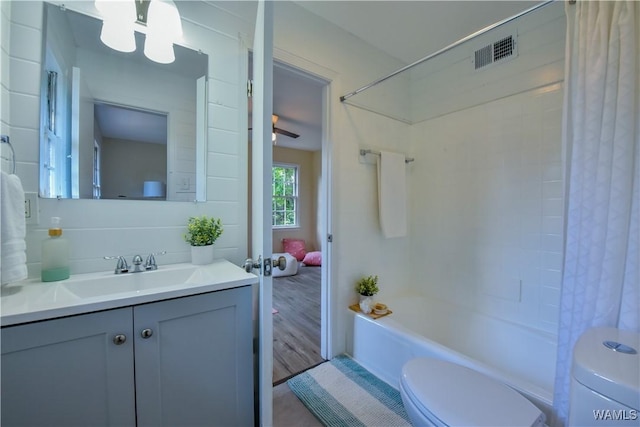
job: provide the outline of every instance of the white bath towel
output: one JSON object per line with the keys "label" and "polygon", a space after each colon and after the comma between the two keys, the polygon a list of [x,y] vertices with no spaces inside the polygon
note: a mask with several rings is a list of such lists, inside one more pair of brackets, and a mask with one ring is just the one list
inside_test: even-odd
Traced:
{"label": "white bath towel", "polygon": [[382,151],[378,163],[378,187],[379,215],[380,223],[383,234],[386,238],[405,237],[407,232],[407,208],[406,173],[405,158],[403,154],[394,153]]}
{"label": "white bath towel", "polygon": [[0,281],[2,285],[22,280],[27,278],[26,255],[26,245],[25,238],[26,232],[25,213],[25,197],[21,181],[17,175],[0,172],[0,236],[1,240],[0,255]]}

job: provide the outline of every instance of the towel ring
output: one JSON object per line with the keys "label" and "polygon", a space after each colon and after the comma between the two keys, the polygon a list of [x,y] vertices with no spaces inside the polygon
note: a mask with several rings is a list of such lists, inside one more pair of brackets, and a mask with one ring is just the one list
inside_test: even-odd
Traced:
{"label": "towel ring", "polygon": [[11,152],[11,159],[7,158],[3,156],[2,159],[6,160],[11,162],[12,166],[12,169],[11,174],[15,174],[16,169],[15,152],[15,151],[11,143],[10,144],[10,139],[8,135],[0,135],[0,143],[2,143],[7,144]]}

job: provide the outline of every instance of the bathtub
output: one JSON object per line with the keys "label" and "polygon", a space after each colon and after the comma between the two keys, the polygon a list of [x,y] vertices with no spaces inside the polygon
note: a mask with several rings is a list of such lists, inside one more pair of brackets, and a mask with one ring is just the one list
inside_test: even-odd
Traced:
{"label": "bathtub", "polygon": [[384,300],[394,314],[375,320],[361,314],[354,314],[353,347],[353,358],[365,368],[394,387],[398,388],[403,364],[414,357],[433,357],[446,360],[475,369],[510,386],[525,396],[543,411],[549,421],[552,413],[552,394],[555,370],[556,348],[556,339],[554,335],[511,323],[462,308],[445,302],[412,297]]}

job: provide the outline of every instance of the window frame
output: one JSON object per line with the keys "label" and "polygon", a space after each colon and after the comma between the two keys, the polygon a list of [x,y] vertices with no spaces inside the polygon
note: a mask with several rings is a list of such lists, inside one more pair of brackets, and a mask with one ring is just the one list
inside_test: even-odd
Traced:
{"label": "window frame", "polygon": [[[272,228],[277,230],[300,228],[299,204],[300,196],[300,184],[299,180],[300,176],[300,166],[297,164],[281,162],[273,162],[272,165]],[[291,196],[280,196],[275,194],[274,177],[273,173],[275,168],[294,169],[294,194]],[[294,224],[284,224],[278,225],[274,224],[275,220],[275,212],[274,207],[276,199],[292,199],[294,206],[293,213],[294,211]],[[281,212],[289,212],[292,210],[286,210],[286,209]]]}

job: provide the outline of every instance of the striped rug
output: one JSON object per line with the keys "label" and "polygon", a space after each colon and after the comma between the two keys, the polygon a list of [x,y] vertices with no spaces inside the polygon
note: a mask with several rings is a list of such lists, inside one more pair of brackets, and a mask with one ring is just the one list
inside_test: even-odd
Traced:
{"label": "striped rug", "polygon": [[326,426],[365,426],[369,427],[378,426],[390,427],[395,426],[411,426],[403,406],[399,392],[383,381],[373,375],[346,355],[341,355],[291,379],[287,383],[290,388],[311,412]]}

